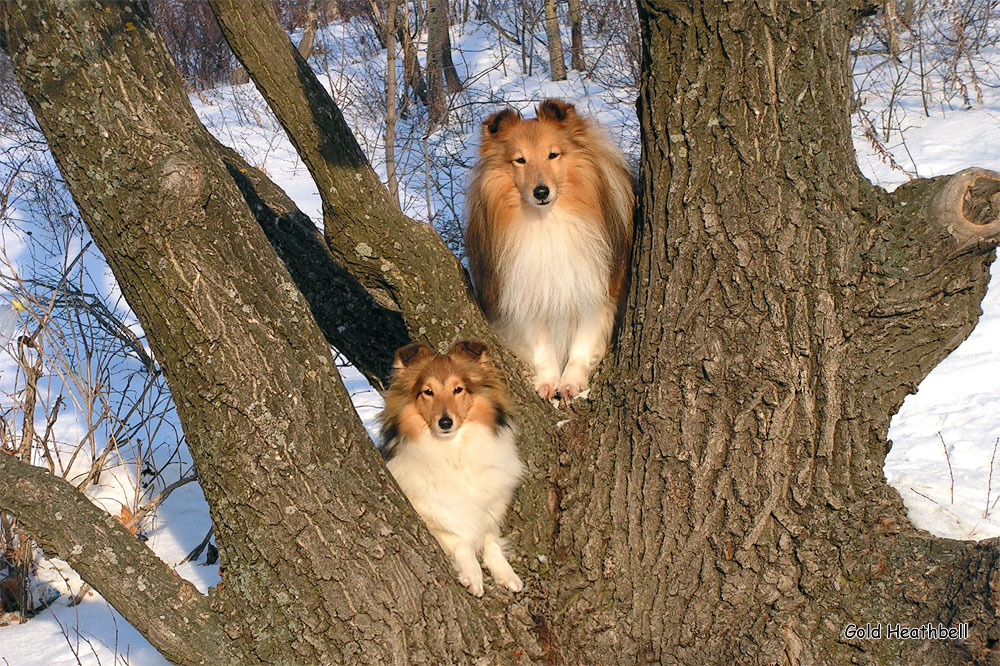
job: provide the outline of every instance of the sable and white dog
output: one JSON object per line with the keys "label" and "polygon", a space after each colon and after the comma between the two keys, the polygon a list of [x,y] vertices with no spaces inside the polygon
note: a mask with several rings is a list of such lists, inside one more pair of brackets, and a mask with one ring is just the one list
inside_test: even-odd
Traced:
{"label": "sable and white dog", "polygon": [[389,471],[456,567],[460,581],[476,597],[483,595],[483,575],[477,557],[478,552],[497,583],[517,593],[524,585],[505,558],[501,545],[500,527],[510,501],[525,471],[517,450],[507,394],[484,344],[465,341],[456,343],[447,355],[436,354],[425,345],[413,344],[401,348],[395,353],[393,378],[386,393],[382,421],[381,450]]}
{"label": "sable and white dog", "polygon": [[587,388],[589,375],[605,353],[624,292],[633,235],[634,187],[624,156],[596,125],[577,114],[573,105],[552,98],[538,104],[536,118],[525,120],[511,108],[493,115],[483,124],[480,157],[472,178],[467,207],[466,248],[479,303],[500,337],[533,368],[535,390],[546,400],[558,394],[567,401]]}

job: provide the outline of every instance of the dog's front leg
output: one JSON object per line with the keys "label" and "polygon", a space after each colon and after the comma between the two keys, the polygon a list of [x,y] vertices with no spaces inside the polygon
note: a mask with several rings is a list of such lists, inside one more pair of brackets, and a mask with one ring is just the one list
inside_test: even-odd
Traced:
{"label": "dog's front leg", "polygon": [[498,532],[491,530],[485,534],[483,553],[483,562],[490,571],[495,582],[515,592],[520,592],[523,588],[523,582],[514,571],[504,555]]}
{"label": "dog's front leg", "polygon": [[458,581],[470,591],[475,597],[480,597],[484,594],[482,570],[477,558],[475,549],[471,543],[450,532],[435,532],[434,534],[445,551],[451,558],[458,574]]}
{"label": "dog's front leg", "polygon": [[543,326],[536,326],[532,332],[531,339],[530,356],[534,373],[533,385],[537,393],[545,400],[549,400],[555,397],[560,374],[561,362],[554,345],[548,333]]}
{"label": "dog's front leg", "polygon": [[602,308],[582,316],[572,339],[568,361],[559,381],[558,391],[562,399],[569,401],[588,388],[589,374],[605,354],[614,322],[615,309],[613,304],[608,304]]}

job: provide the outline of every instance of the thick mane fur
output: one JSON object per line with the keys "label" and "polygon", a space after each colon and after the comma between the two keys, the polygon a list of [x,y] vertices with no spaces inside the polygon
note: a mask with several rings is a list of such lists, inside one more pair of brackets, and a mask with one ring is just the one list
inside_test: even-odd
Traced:
{"label": "thick mane fur", "polygon": [[567,174],[567,187],[562,196],[578,200],[580,209],[590,212],[610,247],[613,260],[609,286],[611,297],[617,299],[623,291],[633,232],[634,187],[632,175],[622,154],[599,127],[590,120],[577,114],[572,107],[556,100],[548,100],[539,105],[536,119],[524,120],[515,111],[509,109],[493,116],[484,123],[479,151],[480,158],[472,174],[466,208],[466,249],[477,294],[488,318],[494,319],[499,298],[496,267],[500,259],[504,232],[521,212],[522,202],[509,168],[509,143],[518,131],[535,124],[537,130],[554,132],[565,138],[572,146],[573,163]]}

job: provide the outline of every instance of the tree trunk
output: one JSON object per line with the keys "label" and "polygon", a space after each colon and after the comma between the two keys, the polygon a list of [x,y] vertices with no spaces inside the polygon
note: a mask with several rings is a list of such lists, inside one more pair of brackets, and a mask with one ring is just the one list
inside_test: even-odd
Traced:
{"label": "tree trunk", "polygon": [[[122,529],[54,478],[8,456],[0,457],[0,507],[17,515],[53,553],[63,555],[174,663],[941,664],[996,660],[1000,574],[996,544],[936,540],[912,528],[882,474],[889,418],[930,369],[967,336],[976,321],[1000,229],[1000,176],[980,169],[909,185],[890,195],[870,185],[857,171],[850,140],[847,46],[860,3],[643,3],[640,16],[645,43],[639,114],[644,136],[640,204],[628,305],[611,352],[592,385],[591,399],[559,413],[533,399],[518,362],[498,348],[518,402],[528,475],[510,518],[515,566],[528,585],[518,597],[492,591],[480,602],[459,589],[449,565],[385,472],[355,416],[310,309],[287,269],[315,259],[303,228],[280,259],[281,221],[292,209],[265,179],[247,177],[198,123],[143,6],[54,1],[0,5],[15,70],[83,216],[148,334],[170,384],[212,516],[225,568],[223,582],[206,600]],[[268,1],[212,0],[221,27],[294,143],[320,189],[330,256],[415,338],[437,345],[467,334],[495,341],[462,285],[462,270],[433,234],[391,207],[336,107],[275,21]],[[861,641],[843,636],[847,623],[970,624],[966,641]]]}
{"label": "tree trunk", "polygon": [[428,108],[431,124],[435,126],[443,122],[447,115],[447,101],[445,93],[443,73],[444,65],[443,57],[444,49],[448,39],[448,15],[447,0],[428,0],[427,13],[427,25],[428,37],[426,65],[428,96]]}
{"label": "tree trunk", "polygon": [[[131,4],[109,13],[98,2],[4,4],[3,21],[17,75],[81,213],[145,330],[167,377],[214,524],[225,577],[208,599],[199,596],[140,543],[100,539],[106,531],[74,539],[98,522],[77,510],[50,514],[43,492],[57,493],[58,481],[4,455],[0,503],[48,540],[154,644],[176,663],[236,664],[390,662],[409,652],[415,661],[458,663],[505,648],[501,634],[453,578],[450,566],[391,479],[354,412],[328,348],[302,296],[257,223],[193,111],[144,5]],[[149,593],[120,599],[119,591],[133,589]],[[36,485],[38,501],[25,503],[25,493]]]}
{"label": "tree trunk", "polygon": [[545,19],[546,37],[547,35],[551,80],[556,81],[566,80],[566,71],[556,6],[556,0],[544,0]]}
{"label": "tree trunk", "polygon": [[[403,315],[411,336],[436,346],[439,342],[426,337],[430,332],[450,329],[449,336],[468,335],[492,341],[491,333],[469,293],[454,286],[464,283],[460,266],[431,227],[406,218],[394,207],[336,105],[276,22],[267,0],[232,1],[210,0],[224,34],[288,134],[318,186],[323,203],[324,225],[328,244],[338,262],[360,281],[380,301]],[[340,180],[345,178],[357,184],[352,188],[342,187]],[[447,304],[430,311],[428,302]],[[408,238],[412,242],[400,243],[398,238]]]}
{"label": "tree trunk", "polygon": [[578,0],[568,0],[569,15],[571,30],[571,64],[572,68],[582,73],[586,72],[586,66],[583,51],[582,20],[580,5]]}
{"label": "tree trunk", "polygon": [[[402,5],[402,21],[398,15],[399,2],[395,2],[397,13],[390,18],[394,28],[395,42],[402,46],[403,56],[404,78],[404,92],[402,104],[399,106],[398,113],[404,115],[411,98],[418,99],[427,105],[427,89],[420,66],[416,48],[413,42],[413,37],[410,33],[408,14],[408,4],[404,1]],[[383,16],[377,2],[370,0],[368,16],[381,46],[389,50],[390,44],[386,36],[386,27],[389,22],[389,16]]]}
{"label": "tree trunk", "polygon": [[[998,231],[997,174],[982,172],[914,184],[890,196],[867,183],[857,169],[850,140],[848,46],[854,20],[846,3],[692,3],[645,2],[640,16],[646,44],[639,108],[644,134],[640,223],[628,308],[584,441],[562,469],[557,553],[565,553],[559,622],[552,627],[566,663],[650,662],[692,664],[958,663],[993,646],[997,593],[952,595],[964,584],[982,591],[996,586],[996,547],[933,539],[908,525],[897,493],[886,485],[882,472],[889,418],[926,373],[969,334],[978,316]],[[967,623],[973,636],[966,642],[846,640],[848,623]]]}
{"label": "tree trunk", "polygon": [[319,14],[318,5],[318,0],[309,0],[304,20],[304,26],[303,33],[297,48],[300,54],[304,60],[308,60],[312,53],[314,45],[315,36],[318,29]]}
{"label": "tree trunk", "polygon": [[397,27],[397,37],[403,49],[403,61],[405,84],[408,91],[400,110],[401,115],[405,113],[411,99],[420,101],[424,104],[428,104],[426,83],[421,70],[416,49],[410,32],[409,21],[408,3],[403,2],[403,19]]}
{"label": "tree trunk", "polygon": [[509,388],[518,401],[522,452],[536,471],[523,481],[513,511],[527,517],[519,532],[526,549],[542,560],[548,559],[553,514],[534,509],[549,502],[551,489],[548,477],[555,460],[550,428],[558,419],[548,405],[538,400],[527,378],[525,365],[501,346],[473,300],[464,270],[431,226],[408,219],[390,201],[335,104],[274,19],[267,0],[228,2],[210,0],[224,34],[292,141],[317,184],[322,198],[327,242],[336,260],[365,286],[377,302],[401,315],[411,338],[441,349],[459,338],[483,340],[492,347],[507,372]]}
{"label": "tree trunk", "polygon": [[250,210],[308,303],[314,318],[328,342],[346,357],[366,378],[374,388],[383,389],[387,386],[394,350],[410,341],[405,324],[398,311],[378,302],[354,277],[337,262],[314,223],[298,209],[288,196],[259,170],[249,165],[233,150],[215,142],[215,146]]}
{"label": "tree trunk", "polygon": [[386,11],[386,16],[384,28],[387,53],[387,66],[385,86],[386,106],[385,157],[386,162],[387,184],[391,200],[398,206],[399,202],[399,195],[395,159],[395,127],[397,116],[396,49],[396,17],[398,10],[398,0],[389,0]]}
{"label": "tree trunk", "polygon": [[448,94],[455,94],[462,91],[463,87],[461,80],[458,74],[452,58],[452,46],[450,38],[450,19],[448,11],[448,5],[446,1],[444,4],[445,15],[443,42],[441,49],[441,54],[443,69]]}

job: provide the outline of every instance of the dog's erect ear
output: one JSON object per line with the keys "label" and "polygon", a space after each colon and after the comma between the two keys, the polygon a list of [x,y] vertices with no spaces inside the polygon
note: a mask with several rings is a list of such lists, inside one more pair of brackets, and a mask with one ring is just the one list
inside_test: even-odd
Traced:
{"label": "dog's erect ear", "polygon": [[560,99],[548,99],[540,103],[537,108],[537,118],[540,120],[546,120],[558,123],[563,123],[575,118],[576,114],[574,105],[566,102]]}
{"label": "dog's erect ear", "polygon": [[455,343],[449,352],[449,356],[458,356],[482,363],[486,363],[490,361],[489,349],[486,344],[476,341],[467,341],[463,340]]}
{"label": "dog's erect ear", "polygon": [[517,125],[521,122],[521,117],[519,113],[513,109],[509,108],[492,115],[483,123],[483,136],[494,136],[503,131]]}
{"label": "dog's erect ear", "polygon": [[434,353],[430,348],[421,343],[412,343],[398,349],[395,353],[393,367],[396,369],[401,369],[427,357]]}

